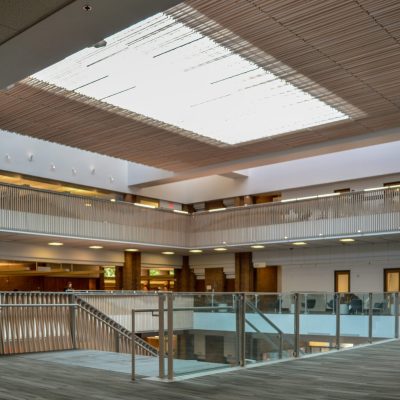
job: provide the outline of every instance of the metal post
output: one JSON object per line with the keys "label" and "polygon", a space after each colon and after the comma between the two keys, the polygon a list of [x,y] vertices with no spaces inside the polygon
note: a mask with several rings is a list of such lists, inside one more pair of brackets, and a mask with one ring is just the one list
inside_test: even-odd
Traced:
{"label": "metal post", "polygon": [[76,311],[77,313],[76,297],[72,294],[71,294],[67,297],[69,297],[69,303],[71,304],[70,309],[70,324],[71,336],[73,350],[77,348],[76,337]]}
{"label": "metal post", "polygon": [[135,356],[136,350],[135,331],[135,310],[132,310],[132,312],[131,319],[132,317],[131,326],[131,335],[132,333],[131,342],[131,348],[132,352],[131,357],[132,355],[131,366],[131,380],[134,381],[135,381]]}
{"label": "metal post", "polygon": [[236,297],[236,335],[237,339],[236,343],[237,357],[237,365],[241,366],[245,366],[245,308],[244,293],[238,293]]}
{"label": "metal post", "polygon": [[336,349],[339,350],[340,348],[341,331],[340,320],[340,295],[339,293],[335,293],[334,302],[334,306],[336,313]]}
{"label": "metal post", "polygon": [[295,309],[294,316],[294,351],[293,353],[294,357],[299,357],[300,349],[300,305],[301,307],[300,301],[300,297],[299,293],[295,293],[293,298],[294,302]]}
{"label": "metal post", "polygon": [[233,304],[235,312],[236,322],[236,341],[235,345],[236,349],[236,365],[240,365],[240,312],[239,307],[240,299],[239,301],[240,296],[239,294],[235,294],[233,298]]}
{"label": "metal post", "polygon": [[278,355],[279,359],[282,359],[283,351],[283,333],[279,333],[279,351]]}
{"label": "metal post", "polygon": [[165,367],[164,362],[165,354],[164,323],[164,303],[165,295],[163,294],[159,294],[159,299],[158,297],[159,303],[159,378],[164,380],[165,376]]}
{"label": "metal post", "polygon": [[115,331],[114,335],[115,345],[115,352],[118,353],[120,352],[120,346],[119,339],[120,341],[120,336],[119,332]]}
{"label": "metal post", "polygon": [[170,293],[167,296],[167,314],[168,318],[167,325],[168,330],[167,334],[168,340],[168,344],[167,348],[168,354],[168,380],[173,380],[174,373],[173,368],[173,295],[174,294]]}
{"label": "metal post", "polygon": [[372,341],[373,334],[372,330],[373,324],[372,326],[373,310],[373,306],[372,302],[373,300],[372,295],[373,297],[372,293],[369,293],[369,300],[368,305],[369,303],[368,322],[368,342],[371,343],[372,343],[373,339]]}
{"label": "metal post", "polygon": [[395,338],[399,338],[399,294],[397,291],[394,295],[394,308],[395,326]]}

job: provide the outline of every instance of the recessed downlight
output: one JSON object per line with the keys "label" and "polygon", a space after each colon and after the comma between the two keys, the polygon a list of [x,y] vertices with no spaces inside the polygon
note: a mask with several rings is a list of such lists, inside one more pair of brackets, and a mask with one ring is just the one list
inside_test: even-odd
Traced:
{"label": "recessed downlight", "polygon": [[124,251],[129,252],[138,252],[139,250],[140,249],[131,248],[127,248],[129,249],[125,249]]}
{"label": "recessed downlight", "polygon": [[171,251],[165,251],[163,252],[162,253],[162,254],[167,255],[174,255],[175,253]]}
{"label": "recessed downlight", "polygon": [[227,248],[221,247],[217,247],[219,248],[214,248],[214,251],[219,251],[220,252],[227,251]]}
{"label": "recessed downlight", "polygon": [[298,242],[294,242],[291,244],[298,246],[308,245],[306,244],[308,243],[300,241]]}
{"label": "recessed downlight", "polygon": [[256,249],[262,249],[266,247],[263,245],[252,245],[251,248]]}
{"label": "recessed downlight", "polygon": [[103,247],[104,246],[97,245],[93,245],[88,247],[91,249],[102,249]]}
{"label": "recessed downlight", "polygon": [[51,246],[63,246],[63,243],[59,242],[49,242],[48,245]]}
{"label": "recessed downlight", "polygon": [[343,238],[339,240],[341,241],[339,242],[347,243],[354,242],[355,240],[351,238]]}
{"label": "recessed downlight", "polygon": [[191,253],[201,253],[204,251],[200,249],[193,249],[188,251]]}

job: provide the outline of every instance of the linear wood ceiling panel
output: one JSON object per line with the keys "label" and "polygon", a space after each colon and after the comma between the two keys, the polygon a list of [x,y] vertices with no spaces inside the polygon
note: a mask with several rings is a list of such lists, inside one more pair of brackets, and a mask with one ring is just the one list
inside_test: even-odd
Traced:
{"label": "linear wood ceiling panel", "polygon": [[81,95],[30,80],[23,81],[10,90],[0,92],[0,128],[87,150],[178,172],[185,170],[262,154],[268,154],[310,144],[323,143],[337,139],[400,126],[400,23],[400,2],[392,0],[248,0],[190,0],[168,11],[170,15],[226,46],[340,109],[347,109],[353,118],[348,121],[286,134],[241,145],[220,147],[214,145],[212,141],[200,141],[189,133],[171,129],[147,118],[86,98]]}

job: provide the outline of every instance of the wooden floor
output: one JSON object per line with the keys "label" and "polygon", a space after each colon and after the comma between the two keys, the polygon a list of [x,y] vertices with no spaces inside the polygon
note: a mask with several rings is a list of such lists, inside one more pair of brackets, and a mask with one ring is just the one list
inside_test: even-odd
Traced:
{"label": "wooden floor", "polygon": [[157,382],[140,379],[134,383],[130,382],[128,374],[40,361],[22,356],[0,356],[0,400],[55,400],[74,399],[78,400],[121,399],[158,400],[173,399],[178,400],[185,399],[200,400],[209,399],[230,400],[234,399],[315,400],[331,399],[350,400],[365,399],[369,400],[400,399],[400,341],[393,341],[382,344],[326,355],[233,372],[202,377],[186,381],[170,383]]}

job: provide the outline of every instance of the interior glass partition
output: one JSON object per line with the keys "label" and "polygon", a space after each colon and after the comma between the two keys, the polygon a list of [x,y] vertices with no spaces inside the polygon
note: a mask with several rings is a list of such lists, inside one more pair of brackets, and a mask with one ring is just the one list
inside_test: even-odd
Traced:
{"label": "interior glass partition", "polygon": [[173,323],[174,327],[173,336],[173,370],[174,376],[199,373],[237,366],[239,362],[237,326],[238,294],[209,292],[207,293],[185,293],[173,294]]}

